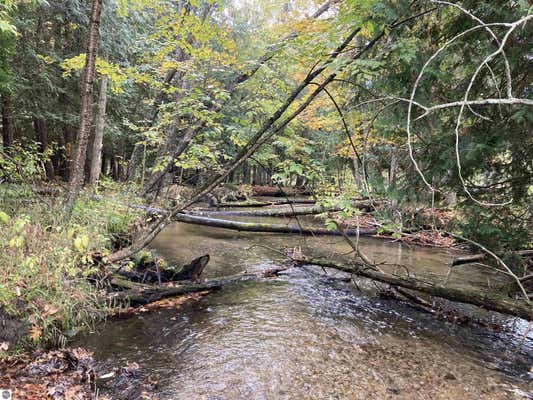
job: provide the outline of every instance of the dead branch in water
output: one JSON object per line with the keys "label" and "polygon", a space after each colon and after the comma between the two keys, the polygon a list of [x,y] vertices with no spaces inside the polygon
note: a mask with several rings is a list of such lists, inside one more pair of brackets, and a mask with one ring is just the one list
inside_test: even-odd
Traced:
{"label": "dead branch in water", "polygon": [[[458,257],[453,260],[451,264],[453,266],[461,265],[466,264],[473,263],[477,263],[486,259],[488,254],[479,253],[481,254],[476,254]],[[533,250],[520,250],[515,253],[524,258],[528,258],[533,257]]]}
{"label": "dead branch in water", "polygon": [[446,287],[444,286],[423,281],[414,277],[405,277],[391,274],[377,270],[361,262],[343,263],[322,259],[306,258],[304,263],[331,268],[346,272],[391,285],[395,287],[400,287],[413,290],[452,301],[474,305],[484,309],[522,318],[529,321],[533,321],[533,308],[529,303],[524,300],[516,300],[509,298],[503,294],[489,293],[477,290],[469,290]]}
{"label": "dead branch in water", "polygon": [[[213,290],[217,290],[226,285],[233,283],[260,279],[262,276],[255,274],[239,274],[222,278],[213,279],[199,283],[188,282],[184,283],[168,285],[148,285],[136,283],[128,289],[109,293],[107,299],[110,304],[128,304],[133,307],[144,305],[150,303],[166,298],[197,292]],[[132,282],[125,280],[121,280],[114,283],[128,287]]]}

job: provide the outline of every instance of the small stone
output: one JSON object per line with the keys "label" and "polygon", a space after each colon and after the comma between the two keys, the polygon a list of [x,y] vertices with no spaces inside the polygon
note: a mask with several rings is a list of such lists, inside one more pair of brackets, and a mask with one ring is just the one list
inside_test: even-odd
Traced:
{"label": "small stone", "polygon": [[453,374],[449,372],[445,374],[444,379],[449,380],[457,380],[456,376]]}

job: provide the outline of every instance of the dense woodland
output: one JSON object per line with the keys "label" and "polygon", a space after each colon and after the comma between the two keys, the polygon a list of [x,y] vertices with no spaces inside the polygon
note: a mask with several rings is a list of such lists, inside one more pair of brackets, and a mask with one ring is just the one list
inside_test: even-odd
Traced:
{"label": "dense woodland", "polygon": [[[214,206],[237,201],[253,203],[252,194],[296,194],[309,196],[323,215],[324,229],[345,236],[355,248],[355,264],[348,269],[382,282],[531,319],[531,271],[533,174],[531,11],[528,1],[352,0],[223,1],[213,0],[3,0],[0,5],[0,99],[2,142],[0,157],[0,262],[5,271],[0,279],[0,315],[29,322],[22,346],[64,341],[64,333],[107,314],[105,280],[118,266],[137,261],[156,236],[175,219],[201,222],[201,217],[184,214],[201,201]],[[488,293],[480,294],[413,281],[375,268],[347,230],[367,230],[406,242],[420,231],[426,244],[463,243],[499,278]],[[358,226],[366,214],[356,202],[365,201],[377,222],[371,226]],[[13,348],[13,337],[0,337]]]}

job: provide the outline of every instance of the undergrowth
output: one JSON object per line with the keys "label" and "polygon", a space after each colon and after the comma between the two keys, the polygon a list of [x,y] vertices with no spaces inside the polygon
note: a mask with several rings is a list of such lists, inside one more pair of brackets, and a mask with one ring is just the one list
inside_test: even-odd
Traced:
{"label": "undergrowth", "polygon": [[[38,345],[46,346],[63,344],[67,337],[106,315],[106,307],[102,294],[91,279],[97,267],[93,259],[94,255],[104,256],[116,246],[117,241],[124,240],[129,237],[132,225],[138,214],[127,206],[133,199],[125,189],[109,182],[102,184],[100,193],[88,192],[80,197],[69,221],[64,218],[62,195],[48,196],[38,195],[26,188],[4,186],[0,195],[0,263],[2,270],[0,277],[0,311],[25,324],[24,334],[17,348],[25,348]],[[7,350],[10,345],[0,334],[1,350]],[[10,351],[15,350],[11,344]]]}

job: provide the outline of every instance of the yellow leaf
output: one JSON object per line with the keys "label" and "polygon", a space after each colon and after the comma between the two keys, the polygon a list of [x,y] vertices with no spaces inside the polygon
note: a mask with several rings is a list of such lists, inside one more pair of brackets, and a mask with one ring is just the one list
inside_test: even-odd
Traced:
{"label": "yellow leaf", "polygon": [[37,325],[33,325],[29,332],[30,334],[30,338],[34,341],[38,341],[42,334],[42,329],[41,327]]}
{"label": "yellow leaf", "polygon": [[80,235],[75,239],[74,244],[74,245],[76,249],[79,253],[84,253],[87,251],[89,244],[89,240],[88,236],[84,235]]}

